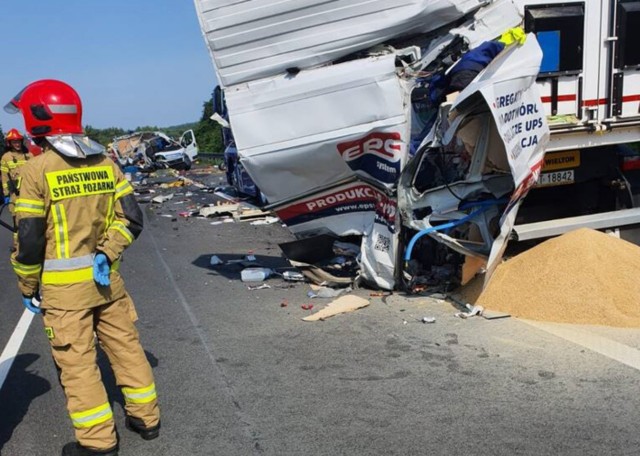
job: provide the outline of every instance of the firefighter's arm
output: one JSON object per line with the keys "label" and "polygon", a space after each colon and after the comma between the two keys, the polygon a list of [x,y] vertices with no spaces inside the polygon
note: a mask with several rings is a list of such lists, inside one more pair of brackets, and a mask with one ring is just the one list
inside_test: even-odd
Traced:
{"label": "firefighter's arm", "polygon": [[105,254],[111,263],[119,259],[125,249],[131,245],[134,240],[138,238],[142,231],[143,227],[143,214],[135,199],[133,188],[119,169],[116,169],[116,180],[114,210],[114,216],[107,229],[104,237],[99,243],[97,250]]}
{"label": "firefighter's arm", "polygon": [[9,196],[9,184],[8,186],[9,178],[9,171],[7,159],[6,161],[4,155],[0,161],[0,171],[3,195]]}
{"label": "firefighter's arm", "polygon": [[46,217],[44,196],[36,179],[37,173],[35,168],[26,164],[23,169],[22,190],[20,196],[16,201],[15,210],[16,224],[18,228],[18,238],[17,249],[11,256],[12,266],[18,278],[18,286],[24,296],[34,296],[38,290],[41,272],[45,254],[45,241]]}

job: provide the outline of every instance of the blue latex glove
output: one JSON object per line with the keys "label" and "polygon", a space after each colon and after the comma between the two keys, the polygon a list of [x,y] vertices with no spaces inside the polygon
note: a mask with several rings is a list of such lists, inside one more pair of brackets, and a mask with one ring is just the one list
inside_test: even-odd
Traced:
{"label": "blue latex glove", "polygon": [[4,199],[4,204],[7,205],[10,203],[10,196],[5,196]]}
{"label": "blue latex glove", "polygon": [[41,309],[33,304],[32,301],[32,297],[28,297],[24,296],[22,298],[22,302],[25,308],[32,312],[36,314],[40,314],[41,313]]}
{"label": "blue latex glove", "polygon": [[93,276],[95,281],[98,285],[105,286],[110,286],[110,266],[106,255],[102,253],[98,253],[94,258],[93,269]]}

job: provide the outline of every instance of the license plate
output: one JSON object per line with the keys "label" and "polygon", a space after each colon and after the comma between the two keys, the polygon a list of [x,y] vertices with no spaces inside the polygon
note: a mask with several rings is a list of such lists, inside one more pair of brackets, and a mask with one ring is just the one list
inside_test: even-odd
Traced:
{"label": "license plate", "polygon": [[550,186],[571,184],[575,182],[574,170],[568,170],[564,171],[560,171],[541,174],[538,180],[537,187]]}

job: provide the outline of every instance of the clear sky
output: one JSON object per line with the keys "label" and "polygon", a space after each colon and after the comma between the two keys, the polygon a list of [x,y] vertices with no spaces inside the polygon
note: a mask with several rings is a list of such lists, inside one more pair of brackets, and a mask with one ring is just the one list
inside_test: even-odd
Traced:
{"label": "clear sky", "polygon": [[[59,79],[71,84],[79,93],[83,101],[83,124],[99,128],[111,127],[132,128],[145,125],[169,126],[198,120],[202,111],[202,103],[209,98],[216,83],[213,67],[201,32],[192,0],[3,0],[1,4],[2,30],[0,41],[0,108],[31,81],[48,78]],[[13,126],[23,130],[24,126],[20,115],[10,115],[0,109],[0,122],[5,132]]]}

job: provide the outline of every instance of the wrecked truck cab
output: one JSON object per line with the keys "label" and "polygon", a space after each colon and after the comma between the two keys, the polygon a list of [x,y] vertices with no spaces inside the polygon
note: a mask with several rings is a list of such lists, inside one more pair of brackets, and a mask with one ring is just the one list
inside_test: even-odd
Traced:
{"label": "wrecked truck cab", "polygon": [[[449,122],[450,104],[443,107],[432,133],[404,169],[398,187],[398,207],[400,227],[401,262],[403,274],[398,274],[398,281],[411,291],[423,287],[441,286],[445,291],[469,280],[477,271],[477,266],[486,262],[495,238],[499,235],[500,218],[514,189],[514,183],[508,167],[505,150],[488,110],[480,105],[474,112]],[[411,242],[417,234],[426,231],[428,235]],[[405,275],[409,276],[409,282],[405,283]]]}
{"label": "wrecked truck cab", "polygon": [[154,131],[142,131],[114,138],[111,148],[121,166],[127,166],[134,165],[153,170],[161,168],[190,169],[193,161],[197,156],[198,150],[193,131],[189,130],[183,134],[179,143],[162,132]]}
{"label": "wrecked truck cab", "polygon": [[534,83],[541,59],[540,46],[531,34],[524,44],[510,47],[497,56],[457,97],[453,103],[442,105],[436,122],[413,158],[404,169],[398,186],[398,205],[401,227],[401,244],[404,248],[402,282],[410,290],[437,285],[447,288],[466,283],[482,268],[487,268],[489,278],[504,250],[521,201],[538,178],[549,133],[537,87]]}

